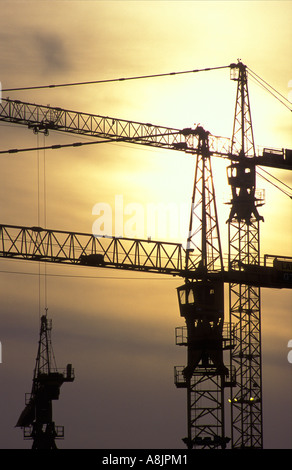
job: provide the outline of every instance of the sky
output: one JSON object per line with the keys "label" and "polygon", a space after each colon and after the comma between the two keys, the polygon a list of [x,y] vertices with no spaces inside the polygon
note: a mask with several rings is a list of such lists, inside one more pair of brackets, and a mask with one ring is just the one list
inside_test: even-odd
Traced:
{"label": "sky", "polygon": [[[73,363],[76,380],[62,387],[59,401],[53,403],[55,424],[65,425],[65,440],[58,443],[60,448],[75,449],[185,449],[181,439],[186,435],[186,396],[184,391],[176,389],[173,380],[173,366],[185,364],[186,350],[175,345],[174,328],[183,325],[178,309],[176,289],[183,281],[167,277],[84,267],[44,265],[22,261],[0,259],[1,324],[0,337],[2,349],[0,415],[0,449],[30,448],[31,441],[24,441],[21,430],[14,427],[23,408],[25,392],[30,392],[38,340],[40,315],[48,308],[48,315],[53,321],[52,340],[58,368]],[[156,1],[0,0],[0,78],[2,89],[99,80],[183,71],[229,65],[239,59],[286,98],[291,97],[292,1]],[[184,154],[122,143],[96,146],[1,155],[0,189],[1,223],[26,226],[39,225],[54,229],[91,233],[97,216],[93,208],[99,203],[107,204],[114,211],[117,196],[123,199],[123,224],[129,220],[130,204],[137,204],[147,213],[148,204],[177,204],[188,226],[188,215],[183,212],[191,197],[195,166],[194,158]],[[236,82],[230,80],[229,68],[215,71],[95,85],[8,92],[3,92],[3,97],[113,117],[177,128],[192,127],[198,123],[215,135],[231,138],[235,106]],[[288,361],[288,342],[292,337],[292,291],[262,289],[262,323],[264,448],[292,448],[292,365]],[[250,78],[249,89],[256,147],[292,148],[291,111]],[[259,211],[266,221],[261,224],[261,253],[291,256],[291,199],[263,179],[258,177],[257,188],[265,190],[265,204]],[[47,137],[16,125],[0,124],[1,150],[81,141],[81,137],[51,132]],[[213,167],[218,214],[225,260],[227,251],[227,224],[230,194],[226,176],[226,161],[214,158]],[[155,225],[153,231],[142,236],[181,242],[168,228],[161,234]],[[273,175],[292,187],[291,175],[282,170],[270,170]]]}

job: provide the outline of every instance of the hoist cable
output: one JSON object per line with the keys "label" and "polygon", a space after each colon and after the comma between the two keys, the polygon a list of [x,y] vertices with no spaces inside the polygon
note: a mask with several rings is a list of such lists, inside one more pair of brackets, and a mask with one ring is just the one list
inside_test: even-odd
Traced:
{"label": "hoist cable", "polygon": [[[37,134],[37,197],[37,214],[38,226],[42,225],[41,222],[41,181],[42,179],[43,201],[43,209],[44,227],[46,228],[47,221],[46,194],[46,164],[45,145],[40,146],[39,139],[39,134]],[[45,263],[44,270],[43,288],[44,290],[44,307],[47,311],[47,267]],[[38,277],[39,275],[39,314],[41,317],[41,309],[42,311],[41,302],[41,275],[42,277],[41,268],[41,264],[39,261]],[[43,157],[41,160],[40,150],[43,150]],[[41,162],[43,167],[41,169]],[[44,138],[45,140],[45,133]]]}

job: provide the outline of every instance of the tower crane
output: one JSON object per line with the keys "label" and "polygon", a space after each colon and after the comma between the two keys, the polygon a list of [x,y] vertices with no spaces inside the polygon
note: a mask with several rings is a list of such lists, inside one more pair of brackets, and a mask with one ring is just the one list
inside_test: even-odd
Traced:
{"label": "tower crane", "polygon": [[39,343],[34,373],[31,393],[26,401],[26,405],[17,422],[16,427],[23,427],[24,434],[24,438],[33,440],[32,449],[57,449],[55,440],[64,438],[64,426],[56,426],[53,420],[52,405],[52,400],[59,400],[60,388],[64,382],[72,382],[74,379],[74,371],[71,364],[67,365],[66,370],[60,370],[56,368],[52,348],[51,340],[52,320],[48,319],[46,310],[46,314],[41,316]]}
{"label": "tower crane", "polygon": [[[264,202],[258,195],[256,187],[256,166],[292,170],[292,149],[264,149],[260,155],[255,152],[248,89],[247,67],[240,62],[230,65],[231,78],[237,82],[237,91],[232,141],[212,135],[202,127],[177,129],[83,113],[7,99],[3,99],[0,108],[0,120],[26,126],[37,132],[57,131],[90,136],[95,139],[94,143],[121,141],[182,152],[196,156],[196,168],[188,240],[185,248],[179,243],[113,237],[103,238],[90,234],[0,224],[0,256],[9,258],[150,272],[181,277],[185,282],[177,289],[180,313],[186,324],[176,329],[176,343],[187,348],[187,365],[175,367],[175,382],[177,387],[187,389],[187,436],[183,439],[188,449],[197,448],[225,448],[230,444],[232,448],[263,448],[260,307],[260,287],[292,289],[291,258],[272,256],[273,266],[267,254],[262,264],[259,255],[259,225],[262,218],[258,210]],[[224,266],[221,245],[211,162],[213,157],[221,157],[229,160],[228,179],[232,194],[230,214],[228,220],[228,266]],[[231,436],[226,436],[224,394],[226,388],[231,390]],[[224,283],[229,285],[230,314],[228,319],[224,319]],[[225,351],[231,351],[228,363]],[[12,148],[11,153],[20,151]]]}

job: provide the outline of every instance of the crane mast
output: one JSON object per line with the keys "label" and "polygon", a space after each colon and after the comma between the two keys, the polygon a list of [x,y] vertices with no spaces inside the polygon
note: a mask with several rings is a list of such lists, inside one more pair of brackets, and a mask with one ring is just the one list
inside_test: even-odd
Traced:
{"label": "crane mast", "polygon": [[225,448],[230,439],[225,434],[225,417],[224,390],[227,385],[230,373],[223,360],[223,351],[226,347],[226,337],[224,340],[224,283],[222,279],[210,280],[207,275],[216,271],[221,273],[223,269],[223,262],[218,220],[209,146],[209,132],[198,126],[196,130],[198,136],[198,148],[189,231],[186,254],[186,274],[190,271],[190,254],[194,251],[200,254],[197,270],[201,275],[201,280],[192,280],[186,275],[185,284],[177,288],[180,313],[185,320],[186,326],[176,328],[176,345],[187,347],[187,367],[175,367],[175,385],[180,388],[186,388],[187,394],[187,437],[183,439],[188,448]]}
{"label": "crane mast", "polygon": [[72,382],[74,379],[74,372],[71,364],[68,364],[66,370],[58,370],[55,365],[51,339],[52,321],[47,318],[47,311],[41,318],[38,350],[37,355],[33,378],[32,389],[26,402],[26,406],[20,416],[16,426],[24,429],[24,439],[28,439],[33,440],[32,449],[57,449],[56,440],[64,438],[64,427],[55,425],[53,419],[52,400],[59,400],[60,388],[64,382]]}
{"label": "crane mast", "polygon": [[[236,386],[231,388],[232,448],[262,448],[262,365],[261,342],[261,308],[260,287],[230,282],[229,287],[230,321],[232,327],[234,346],[230,356],[231,366],[236,368]],[[236,68],[230,71],[235,73],[231,78],[238,82],[231,153],[239,156],[238,162],[233,161],[228,168],[228,179],[232,192],[231,208],[228,223],[229,268],[242,270],[243,263],[252,266],[260,266],[260,222],[264,219],[259,215],[257,207],[261,206],[264,202],[263,198],[256,193],[256,177],[255,166],[249,163],[249,158],[255,158],[255,150],[251,115],[249,99],[247,73],[246,66],[239,62]]]}

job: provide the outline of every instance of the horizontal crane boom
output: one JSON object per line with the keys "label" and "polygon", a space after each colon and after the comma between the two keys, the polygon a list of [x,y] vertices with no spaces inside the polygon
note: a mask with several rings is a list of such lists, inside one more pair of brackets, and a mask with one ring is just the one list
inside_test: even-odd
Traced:
{"label": "horizontal crane boom", "polygon": [[[105,268],[110,268],[168,275],[191,279],[219,280],[227,283],[233,282],[262,287],[279,288],[292,288],[292,262],[288,263],[288,270],[274,266],[241,265],[228,270],[209,271],[208,273],[200,268],[200,253],[196,254],[177,243],[126,238],[108,237],[97,237],[91,234],[44,229],[40,227],[26,227],[0,224],[0,257],[20,260],[48,262],[52,263],[91,266]],[[188,270],[185,269],[185,263],[188,251]]]}
{"label": "horizontal crane boom", "polygon": [[[52,130],[75,134],[85,135],[96,138],[108,139],[108,141],[116,141],[117,139],[133,143],[193,153],[197,153],[198,142],[199,140],[196,130],[189,128],[183,130],[161,126],[151,124],[119,119],[111,117],[67,110],[60,108],[22,102],[18,100],[2,99],[0,106],[0,121],[9,122],[27,126],[37,131],[42,131],[46,132]],[[210,151],[213,152],[227,154],[229,147],[229,139],[215,136],[210,136]]]}
{"label": "horizontal crane boom", "polygon": [[[198,154],[200,126],[195,129],[189,128],[179,129],[138,122],[67,110],[57,107],[53,107],[23,102],[18,100],[2,99],[0,104],[0,121],[14,123],[26,126],[36,131],[48,132],[52,130],[74,134],[85,135],[107,141],[124,141],[144,145],[180,151],[192,154]],[[283,169],[292,170],[292,149],[270,149],[264,148],[261,155],[244,160],[245,166],[252,166],[257,165]],[[242,161],[241,156],[230,154],[230,139],[209,134],[209,147],[210,155],[220,156],[233,161]],[[15,153],[22,150],[11,149],[6,153]]]}
{"label": "horizontal crane boom", "polygon": [[119,268],[140,271],[161,273],[173,275],[182,275],[185,252],[181,244],[124,238],[96,237],[92,234],[43,229],[39,227],[24,227],[8,225],[0,225],[0,256],[12,258],[56,263]]}

